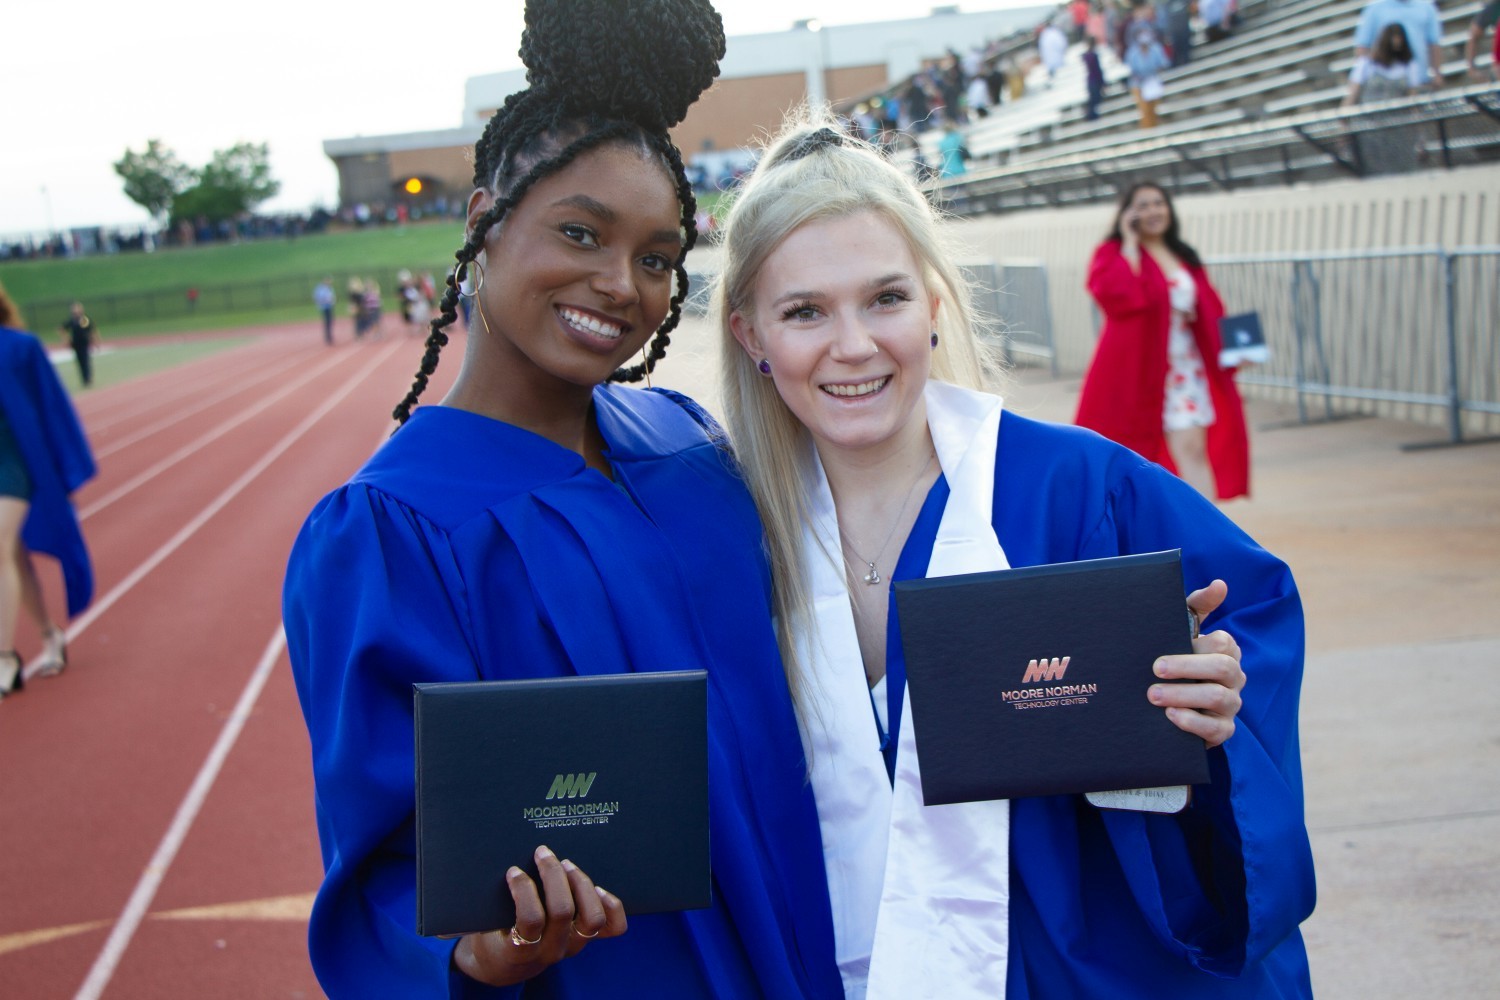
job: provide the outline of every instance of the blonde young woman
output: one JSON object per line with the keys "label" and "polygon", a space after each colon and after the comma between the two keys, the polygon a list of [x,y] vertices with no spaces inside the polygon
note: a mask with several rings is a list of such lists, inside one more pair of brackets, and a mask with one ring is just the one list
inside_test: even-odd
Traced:
{"label": "blonde young woman", "polygon": [[[723,325],[725,403],[729,429],[765,527],[773,569],[778,627],[817,802],[840,968],[847,997],[1089,997],[1282,997],[1311,995],[1299,926],[1314,903],[1311,857],[1303,821],[1296,721],[1303,638],[1299,599],[1289,572],[1177,477],[1091,432],[1040,423],[1005,411],[1000,397],[987,392],[967,295],[935,213],[909,179],[872,149],[829,127],[795,125],[773,144],[735,202],[726,233],[724,270],[715,296]],[[1209,746],[1213,783],[1194,789],[1189,808],[1174,816],[1097,808],[1075,795],[926,808],[923,804],[891,581],[1180,547],[1188,580],[1213,582],[1187,598],[1209,627],[1189,655],[1161,657],[1157,674],[1200,683],[1151,686],[1144,696]]]}

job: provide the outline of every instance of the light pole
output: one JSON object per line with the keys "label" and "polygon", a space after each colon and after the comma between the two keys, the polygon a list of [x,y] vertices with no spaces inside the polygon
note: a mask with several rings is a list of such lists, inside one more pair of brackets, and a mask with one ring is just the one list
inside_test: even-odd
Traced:
{"label": "light pole", "polygon": [[55,228],[53,222],[52,206],[48,189],[45,185],[41,185],[40,190],[44,203],[44,208],[46,213],[48,234],[49,240],[55,235]]}
{"label": "light pole", "polygon": [[810,18],[800,23],[809,33],[808,65],[806,71],[806,88],[809,106],[818,110],[830,102],[827,84],[828,57],[826,35],[822,22],[816,18]]}

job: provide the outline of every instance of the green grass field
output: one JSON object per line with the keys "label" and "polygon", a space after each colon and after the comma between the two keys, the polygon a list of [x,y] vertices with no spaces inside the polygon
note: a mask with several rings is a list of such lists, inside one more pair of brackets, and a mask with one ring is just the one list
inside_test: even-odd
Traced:
{"label": "green grass field", "polygon": [[[310,295],[313,285],[324,275],[334,276],[339,292],[349,275],[373,277],[381,283],[388,309],[396,307],[394,273],[401,269],[443,275],[462,239],[462,226],[454,220],[220,245],[53,260],[0,262],[0,283],[21,309],[29,328],[49,339],[66,316],[66,302],[76,299],[83,302],[106,339],[187,330],[214,329],[316,318]],[[189,313],[185,294],[190,287],[201,290],[200,308]]]}
{"label": "green grass field", "polygon": [[324,274],[398,269],[442,270],[462,241],[462,225],[456,220],[314,234],[293,239],[268,239],[242,243],[166,249],[151,253],[101,255],[63,260],[0,262],[0,281],[14,301],[73,298],[156,290],[173,290],[283,278],[316,278]]}
{"label": "green grass field", "polygon": [[[372,277],[381,283],[388,312],[396,310],[394,273],[401,269],[432,272],[440,284],[462,240],[462,222],[452,219],[248,242],[54,260],[0,262],[0,284],[21,309],[29,329],[53,343],[70,301],[82,300],[106,340],[140,335],[257,325],[316,319],[310,290],[322,276],[332,276],[340,293],[348,276]],[[199,288],[201,297],[195,311],[187,310],[187,289]],[[704,195],[700,202],[712,212],[719,195]]]}

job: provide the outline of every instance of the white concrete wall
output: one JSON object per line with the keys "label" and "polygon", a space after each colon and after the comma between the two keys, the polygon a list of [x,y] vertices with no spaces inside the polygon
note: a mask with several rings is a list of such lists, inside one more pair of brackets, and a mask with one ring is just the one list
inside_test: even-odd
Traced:
{"label": "white concrete wall", "polygon": [[[1462,247],[1500,244],[1500,164],[1434,172],[1399,177],[1190,195],[1175,200],[1185,239],[1205,257],[1408,246]],[[996,259],[1036,259],[1046,264],[1060,367],[1066,372],[1083,372],[1091,356],[1095,329],[1090,298],[1084,288],[1089,257],[1112,223],[1116,208],[1113,204],[1014,213],[960,221],[954,224],[976,255]]]}

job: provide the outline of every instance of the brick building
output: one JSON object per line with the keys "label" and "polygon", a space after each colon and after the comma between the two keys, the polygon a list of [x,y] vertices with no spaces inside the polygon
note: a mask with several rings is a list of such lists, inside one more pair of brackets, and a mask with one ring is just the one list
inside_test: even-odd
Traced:
{"label": "brick building", "polygon": [[[1051,4],[962,13],[957,7],[939,7],[922,17],[844,25],[823,25],[805,20],[784,31],[729,37],[720,76],[672,135],[688,161],[723,157],[753,146],[778,124],[784,111],[803,102],[846,104],[914,73],[924,60],[943,56],[950,49],[963,54],[981,42],[1033,27],[1056,8]],[[472,149],[488,119],[510,93],[526,85],[523,68],[468,79],[462,124],[455,128],[402,134],[325,140],[324,151],[334,162],[339,174],[341,210],[362,203],[378,211],[397,204],[430,212],[466,200],[472,188]]]}

